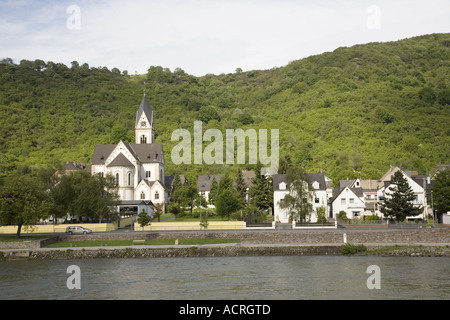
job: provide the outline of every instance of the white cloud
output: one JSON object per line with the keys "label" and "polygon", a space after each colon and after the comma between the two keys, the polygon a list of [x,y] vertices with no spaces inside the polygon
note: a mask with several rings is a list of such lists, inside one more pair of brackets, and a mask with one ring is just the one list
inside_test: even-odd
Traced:
{"label": "white cloud", "polygon": [[[379,0],[367,1],[345,0],[338,1],[252,0],[185,0],[121,1],[117,0],[101,1],[80,0],[72,2],[44,1],[0,1],[0,58],[10,57],[17,61],[21,59],[41,59],[69,64],[73,60],[95,66],[117,67],[130,72],[144,73],[150,65],[159,65],[173,69],[179,67],[192,74],[221,73],[233,72],[237,66],[247,70],[254,69],[266,69],[286,64],[290,61],[344,46],[375,41],[388,41],[435,32],[448,32],[450,28],[449,16],[450,4],[447,0],[411,1],[395,1]],[[66,25],[68,5],[77,4],[81,11],[81,29],[69,30]],[[367,28],[367,8],[371,5],[379,6],[381,13],[381,27],[378,31]]]}

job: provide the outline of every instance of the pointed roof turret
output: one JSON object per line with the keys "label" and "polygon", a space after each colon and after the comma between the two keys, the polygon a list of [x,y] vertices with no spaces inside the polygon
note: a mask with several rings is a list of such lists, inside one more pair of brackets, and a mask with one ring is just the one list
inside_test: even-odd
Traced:
{"label": "pointed roof turret", "polygon": [[148,101],[145,92],[144,95],[136,115],[136,119],[135,126],[136,128],[138,125],[139,120],[141,117],[143,112],[152,126],[153,124],[153,112],[150,105]]}

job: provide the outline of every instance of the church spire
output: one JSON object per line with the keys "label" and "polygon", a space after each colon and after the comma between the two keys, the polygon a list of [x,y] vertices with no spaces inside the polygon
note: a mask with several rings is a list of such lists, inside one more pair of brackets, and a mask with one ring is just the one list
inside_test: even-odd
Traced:
{"label": "church spire", "polygon": [[153,114],[152,108],[148,102],[145,92],[144,91],[144,95],[140,105],[136,114],[135,131],[136,144],[144,144],[153,143],[155,139],[154,129]]}

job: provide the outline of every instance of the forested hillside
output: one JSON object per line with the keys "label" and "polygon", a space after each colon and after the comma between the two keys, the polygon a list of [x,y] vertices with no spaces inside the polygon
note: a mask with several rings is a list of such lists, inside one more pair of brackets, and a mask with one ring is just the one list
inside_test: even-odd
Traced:
{"label": "forested hillside", "polygon": [[170,70],[163,67],[150,67],[146,75],[130,75],[125,71],[90,66],[74,61],[71,66],[42,60],[13,62],[10,58],[0,61],[0,175],[4,176],[23,164],[34,166],[59,166],[67,160],[85,162],[89,164],[96,144],[117,143],[120,139],[133,142],[135,114],[145,89],[155,115],[156,140],[163,143],[166,157],[166,174],[182,173],[194,177],[200,173],[222,173],[230,168],[224,165],[173,165],[170,156],[172,148],[177,142],[170,141],[172,132],[177,128],[186,128],[192,132],[195,119],[204,121],[203,128],[233,129],[238,128],[279,129],[281,171],[289,162],[302,164],[312,173],[321,169],[334,180],[357,177],[378,179],[393,163],[423,173],[431,171],[439,164],[450,162],[450,34],[435,34],[387,43],[373,43],[344,48],[292,62],[285,66],[266,70],[243,71],[238,68],[234,74],[210,75],[195,77],[187,74],[181,69]]}

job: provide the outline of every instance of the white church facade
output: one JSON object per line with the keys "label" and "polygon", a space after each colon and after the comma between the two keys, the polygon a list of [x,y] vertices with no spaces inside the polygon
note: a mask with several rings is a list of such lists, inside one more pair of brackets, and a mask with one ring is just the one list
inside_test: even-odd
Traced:
{"label": "white church facade", "polygon": [[144,209],[149,215],[153,215],[153,205],[161,204],[164,210],[168,201],[168,193],[164,183],[165,179],[164,165],[165,165],[163,148],[162,143],[155,143],[155,132],[153,112],[148,102],[146,95],[144,95],[136,115],[135,130],[135,143],[133,144],[121,141],[117,144],[97,145],[92,158],[91,174],[111,175],[115,178],[121,203],[120,206],[122,210],[126,209],[130,212],[139,213]]}

